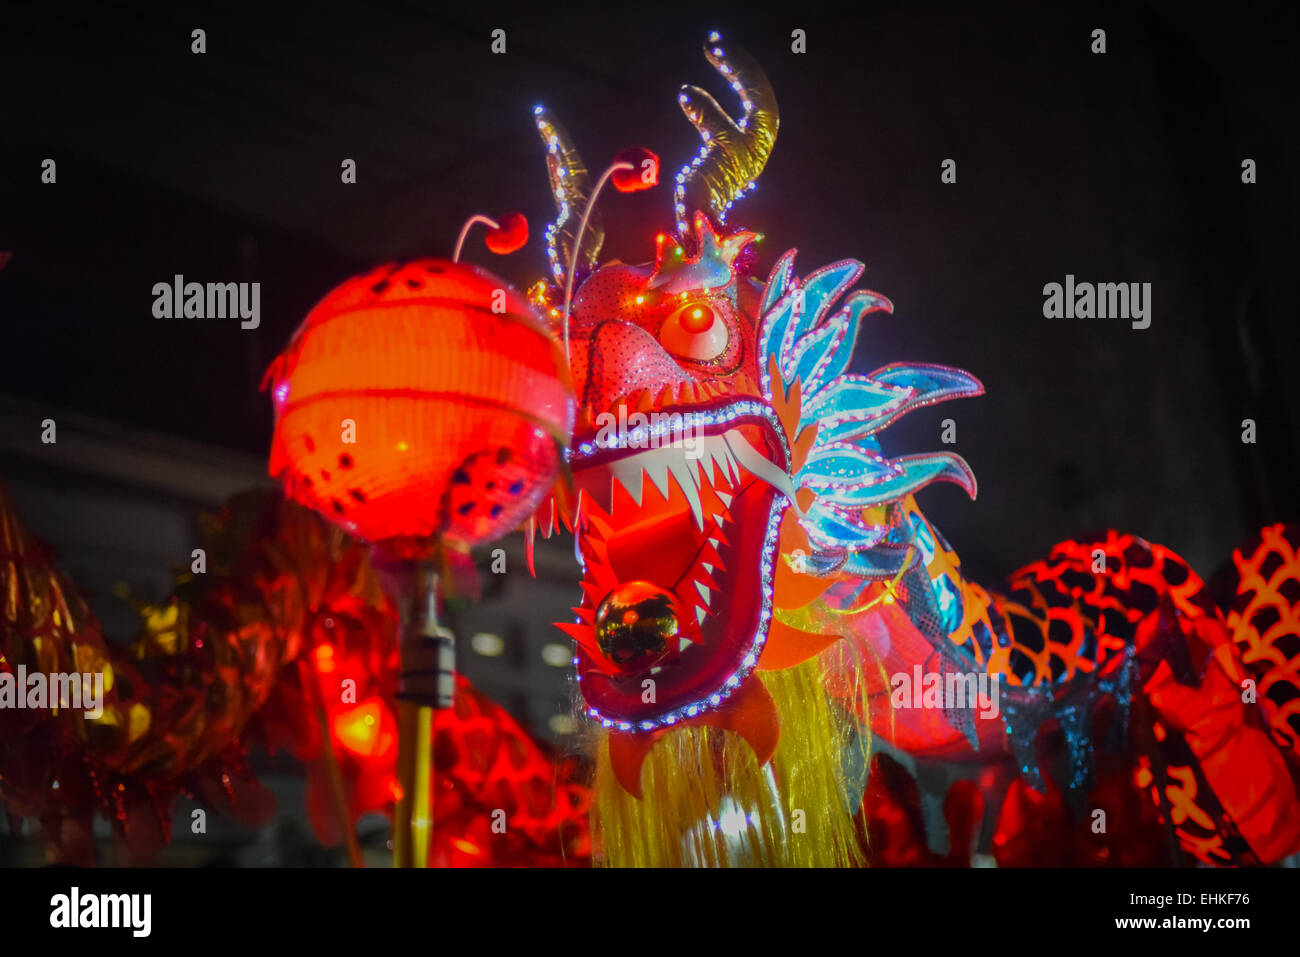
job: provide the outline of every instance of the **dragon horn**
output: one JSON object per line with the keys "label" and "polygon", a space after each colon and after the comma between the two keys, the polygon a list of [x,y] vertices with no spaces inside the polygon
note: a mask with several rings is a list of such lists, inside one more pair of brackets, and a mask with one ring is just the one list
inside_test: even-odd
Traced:
{"label": "dragon horn", "polygon": [[744,50],[734,47],[724,53],[720,34],[712,33],[704,50],[706,58],[740,96],[744,114],[738,122],[733,120],[709,93],[693,85],[683,86],[678,99],[684,113],[700,133],[705,144],[695,158],[677,174],[675,209],[679,232],[684,232],[691,210],[711,210],[718,224],[724,222],[728,208],[749,189],[763,168],[774,145],[779,124],[779,113],[774,93],[762,68]]}
{"label": "dragon horn", "polygon": [[581,251],[576,254],[573,247],[579,219],[591,191],[589,173],[570,137],[543,106],[538,106],[533,110],[537,129],[548,151],[547,162],[552,194],[556,204],[557,218],[544,230],[547,250],[553,277],[563,284],[571,256],[580,255],[579,264],[594,266],[604,239],[603,225],[598,213],[593,210],[586,225]]}

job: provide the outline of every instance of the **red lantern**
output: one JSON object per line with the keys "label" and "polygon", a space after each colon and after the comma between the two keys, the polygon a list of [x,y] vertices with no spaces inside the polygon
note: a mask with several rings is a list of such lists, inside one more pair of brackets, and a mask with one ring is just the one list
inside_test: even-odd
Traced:
{"label": "red lantern", "polygon": [[426,258],[406,264],[384,266],[344,282],[316,306],[268,372],[276,418],[269,471],[284,483],[288,495],[370,542],[409,536],[471,545],[490,540],[516,527],[533,511],[554,480],[573,427],[574,406],[562,351],[527,301],[506,282],[473,265]]}

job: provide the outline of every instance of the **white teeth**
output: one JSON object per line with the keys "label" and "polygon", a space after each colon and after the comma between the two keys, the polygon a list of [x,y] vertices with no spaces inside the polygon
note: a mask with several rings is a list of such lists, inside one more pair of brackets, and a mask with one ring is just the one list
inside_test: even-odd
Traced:
{"label": "white teeth", "polygon": [[[697,605],[695,609],[697,620],[697,626],[701,626],[708,613],[706,609]],[[682,647],[691,643],[689,639],[681,638]]]}
{"label": "white teeth", "polygon": [[640,466],[635,461],[629,461],[625,463],[616,463],[613,467],[613,480],[618,482],[635,502],[640,507],[643,495],[643,478],[644,474]]}
{"label": "white teeth", "polygon": [[678,459],[671,462],[670,469],[691,506],[697,529],[703,530],[704,525],[703,507],[698,484],[698,474],[693,462],[682,459]]}
{"label": "white teeth", "polygon": [[705,604],[706,608],[710,605],[711,601],[709,587],[699,582],[695,582],[694,584],[697,591],[700,595]]}
{"label": "white teeth", "polygon": [[716,552],[721,546],[720,540],[715,537],[710,537],[708,540],[710,544]]}
{"label": "white teeth", "polygon": [[654,484],[663,498],[667,499],[669,494],[669,461],[664,455],[658,454],[651,457],[644,467],[645,473]]}
{"label": "white teeth", "polygon": [[[608,513],[613,509],[614,482],[620,483],[638,507],[642,507],[648,478],[664,499],[669,498],[673,478],[690,504],[697,529],[703,530],[713,515],[707,515],[701,492],[705,485],[724,484],[716,478],[721,475],[732,488],[729,492],[712,489],[725,509],[734,502],[734,488],[746,472],[758,477],[794,501],[794,490],[790,477],[782,468],[771,463],[735,430],[719,435],[704,437],[688,456],[678,447],[667,447],[635,453],[602,466],[575,471],[575,484],[589,502]],[[558,515],[548,523],[544,518],[538,523],[544,537],[559,529]],[[718,507],[709,497],[710,512]]]}
{"label": "white teeth", "polygon": [[731,476],[725,442],[714,442],[708,441],[705,445],[705,455],[701,455],[701,460],[706,464],[710,476],[721,473],[730,482]]}
{"label": "white teeth", "polygon": [[710,454],[713,461],[719,468],[728,481],[734,484],[740,479],[736,461],[734,456],[726,443],[725,436],[721,436],[719,442],[711,443]]}
{"label": "white teeth", "polygon": [[790,475],[782,468],[772,463],[764,456],[752,447],[746,439],[737,432],[727,432],[725,438],[733,456],[740,466],[753,475],[764,481],[782,493],[798,511],[795,492]]}
{"label": "white teeth", "polygon": [[700,565],[706,572],[708,575],[712,576],[714,572],[714,565],[711,563],[704,562]]}

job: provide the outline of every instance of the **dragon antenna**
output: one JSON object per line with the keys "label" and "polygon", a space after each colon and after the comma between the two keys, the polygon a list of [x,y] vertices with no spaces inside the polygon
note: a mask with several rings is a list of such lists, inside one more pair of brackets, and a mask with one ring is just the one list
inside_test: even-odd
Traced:
{"label": "dragon antenna", "polygon": [[540,136],[547,149],[547,163],[551,189],[557,212],[556,219],[545,228],[544,235],[552,277],[558,283],[563,282],[571,267],[595,265],[604,237],[603,222],[595,210],[587,218],[580,249],[576,248],[579,240],[579,220],[592,193],[589,172],[570,137],[545,108],[540,105],[534,108],[534,118]]}
{"label": "dragon antenna", "polygon": [[679,234],[684,235],[692,210],[709,211],[717,223],[723,224],[730,207],[753,187],[773,148],[779,124],[779,113],[774,93],[762,68],[743,50],[729,44],[724,48],[722,37],[716,32],[710,34],[703,51],[709,62],[727,81],[740,98],[744,113],[738,121],[732,119],[709,93],[697,86],[682,86],[678,99],[685,115],[700,133],[704,143],[695,158],[681,169],[676,177],[675,212]]}

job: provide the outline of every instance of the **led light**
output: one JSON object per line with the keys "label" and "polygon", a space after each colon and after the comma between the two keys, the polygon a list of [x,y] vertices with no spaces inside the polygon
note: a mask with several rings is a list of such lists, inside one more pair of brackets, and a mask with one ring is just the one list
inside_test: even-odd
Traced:
{"label": "led light", "polygon": [[497,657],[503,654],[505,647],[505,642],[501,637],[495,634],[486,632],[479,632],[471,638],[471,648],[478,654],[485,657]]}
{"label": "led light", "polygon": [[552,732],[558,735],[572,735],[577,729],[576,723],[572,716],[568,714],[554,714],[549,717],[548,722],[548,726]]}
{"label": "led light", "polygon": [[541,648],[541,659],[549,666],[560,668],[564,668],[568,666],[571,660],[571,648],[558,643],[548,643]]}

